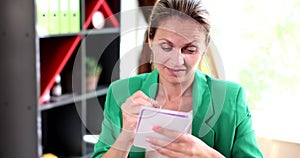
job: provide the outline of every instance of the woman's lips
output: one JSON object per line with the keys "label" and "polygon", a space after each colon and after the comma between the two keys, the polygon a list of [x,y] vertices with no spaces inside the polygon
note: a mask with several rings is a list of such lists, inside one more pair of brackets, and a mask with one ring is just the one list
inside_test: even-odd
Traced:
{"label": "woman's lips", "polygon": [[185,71],[185,69],[175,69],[167,68],[167,69],[172,76],[181,76]]}

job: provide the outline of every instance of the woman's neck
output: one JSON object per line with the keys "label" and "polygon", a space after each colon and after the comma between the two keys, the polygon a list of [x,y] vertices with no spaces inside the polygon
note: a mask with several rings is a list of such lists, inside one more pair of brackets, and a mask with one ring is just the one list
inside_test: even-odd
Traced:
{"label": "woman's neck", "polygon": [[193,79],[189,80],[185,82],[173,84],[163,80],[163,79],[158,80],[160,81],[158,92],[158,95],[165,97],[165,99],[169,100],[170,101],[180,99],[183,97],[187,96],[191,96],[192,94],[192,87]]}

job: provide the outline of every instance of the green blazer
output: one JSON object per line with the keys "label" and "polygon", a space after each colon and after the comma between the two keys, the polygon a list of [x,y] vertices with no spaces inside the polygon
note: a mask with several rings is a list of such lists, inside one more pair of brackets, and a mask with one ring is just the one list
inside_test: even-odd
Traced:
{"label": "green blazer", "polygon": [[[192,134],[200,139],[210,146],[218,151],[226,157],[233,157],[238,158],[249,157],[258,158],[263,157],[258,147],[252,125],[251,116],[247,105],[245,102],[245,96],[242,87],[235,83],[219,80],[211,77],[197,70],[195,74],[192,91],[193,99],[193,111]],[[158,76],[158,71],[154,70],[153,72],[146,74],[139,75],[126,79],[119,80],[111,84],[107,93],[104,111],[104,119],[102,123],[102,130],[98,141],[94,147],[94,153],[92,157],[101,157],[111,146],[121,132],[122,124],[122,114],[120,106],[125,102],[125,100],[138,90],[142,91],[151,98],[155,98],[157,90]],[[129,154],[129,157],[139,158],[145,156],[145,150],[137,147],[133,146]]]}

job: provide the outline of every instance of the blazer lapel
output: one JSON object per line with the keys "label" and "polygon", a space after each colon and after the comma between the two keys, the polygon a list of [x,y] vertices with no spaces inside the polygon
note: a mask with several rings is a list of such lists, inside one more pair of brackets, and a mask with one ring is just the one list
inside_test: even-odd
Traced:
{"label": "blazer lapel", "polygon": [[215,133],[210,124],[210,120],[213,118],[215,113],[211,98],[211,94],[209,88],[206,77],[205,75],[198,71],[196,71],[193,86],[193,112],[192,133],[193,135],[198,137],[208,145],[212,147],[214,146],[214,137]]}

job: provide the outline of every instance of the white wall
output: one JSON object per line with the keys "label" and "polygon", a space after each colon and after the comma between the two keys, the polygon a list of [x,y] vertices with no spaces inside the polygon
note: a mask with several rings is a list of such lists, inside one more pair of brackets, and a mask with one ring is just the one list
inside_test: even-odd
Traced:
{"label": "white wall", "polygon": [[137,0],[124,0],[122,1],[121,2],[121,35],[120,58],[120,78],[126,78],[137,74],[138,62],[143,42],[144,37],[144,33],[147,27],[147,25],[141,12],[138,7],[138,3]]}

